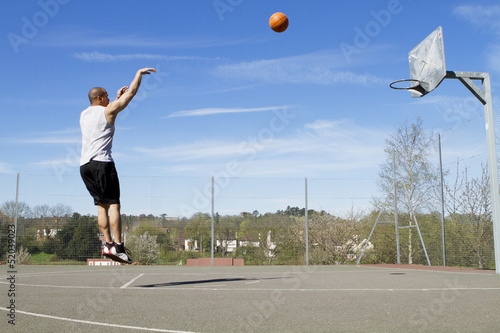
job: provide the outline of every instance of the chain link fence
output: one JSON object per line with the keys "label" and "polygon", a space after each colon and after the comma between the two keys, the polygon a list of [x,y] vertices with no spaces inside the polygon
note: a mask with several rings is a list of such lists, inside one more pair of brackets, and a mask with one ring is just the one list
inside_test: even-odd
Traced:
{"label": "chain link fence", "polygon": [[[368,237],[377,219],[394,220],[394,207],[389,205],[385,211],[376,203],[384,200],[386,194],[379,192],[378,179],[294,178],[244,178],[220,174],[209,177],[138,177],[121,175],[123,232],[126,244],[137,261],[144,264],[186,264],[186,259],[211,256],[243,258],[247,264],[321,265],[355,263],[364,247],[365,252],[361,263],[397,263],[395,224],[378,224],[369,242]],[[495,265],[491,209],[483,115],[478,115],[456,123],[451,129],[440,131],[444,186],[444,218],[442,218],[440,183],[432,183],[424,208],[412,213],[398,206],[399,226],[404,226],[417,219],[422,238],[409,228],[400,230],[399,239],[401,263],[427,264],[426,251],[431,265],[461,266],[493,269]],[[85,263],[88,258],[101,258],[101,237],[97,224],[97,210],[78,175],[46,175],[20,174],[19,199],[16,206],[16,175],[0,173],[0,212],[1,224],[0,255],[2,263],[6,261],[9,227],[17,221],[17,246],[27,249],[31,255],[28,263]],[[439,165],[437,141],[429,161],[437,170]]]}

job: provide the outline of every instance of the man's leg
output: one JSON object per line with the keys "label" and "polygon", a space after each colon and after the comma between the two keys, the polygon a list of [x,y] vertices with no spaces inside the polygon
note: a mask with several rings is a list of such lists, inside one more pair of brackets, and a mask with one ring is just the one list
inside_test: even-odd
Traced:
{"label": "man's leg", "polygon": [[109,204],[109,211],[110,215],[109,219],[110,221],[110,226],[113,232],[114,242],[115,240],[114,250],[113,254],[116,254],[117,260],[129,264],[133,262],[128,255],[126,251],[121,237],[122,229],[120,210],[120,204]]}
{"label": "man's leg", "polygon": [[110,204],[109,207],[109,223],[111,228],[113,232],[113,237],[115,242],[118,243],[122,243],[121,235],[122,233],[121,217],[120,210],[120,204]]}
{"label": "man's leg", "polygon": [[98,224],[104,237],[105,242],[110,243],[114,242],[113,241],[110,231],[110,220],[108,216],[109,205],[108,204],[98,203]]}

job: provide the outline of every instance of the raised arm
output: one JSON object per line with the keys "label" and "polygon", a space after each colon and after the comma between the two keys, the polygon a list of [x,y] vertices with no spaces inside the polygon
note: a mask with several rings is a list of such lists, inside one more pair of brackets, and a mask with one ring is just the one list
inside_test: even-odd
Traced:
{"label": "raised arm", "polygon": [[125,86],[120,89],[117,94],[117,99],[106,106],[105,113],[106,119],[110,124],[114,124],[116,118],[119,112],[126,108],[126,107],[130,102],[136,94],[140,86],[142,79],[142,75],[150,74],[150,72],[156,72],[155,68],[145,68],[138,70],[134,78],[129,87]]}

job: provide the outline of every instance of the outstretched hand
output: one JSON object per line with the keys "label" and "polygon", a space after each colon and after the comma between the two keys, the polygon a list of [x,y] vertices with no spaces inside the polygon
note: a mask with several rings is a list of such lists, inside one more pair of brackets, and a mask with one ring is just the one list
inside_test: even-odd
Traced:
{"label": "outstretched hand", "polygon": [[127,86],[123,86],[125,87],[120,88],[117,93],[117,99],[118,99],[130,88]]}
{"label": "outstretched hand", "polygon": [[138,71],[141,75],[150,74],[152,74],[149,72],[153,72],[156,73],[156,70],[153,68],[143,68]]}
{"label": "outstretched hand", "polygon": [[108,105],[105,110],[106,119],[109,123],[113,125],[118,114],[120,112],[127,106],[136,94],[140,86],[142,78],[142,75],[151,74],[152,72],[156,73],[155,68],[144,68],[137,71],[134,78],[129,86],[125,86],[119,89],[117,93],[117,99],[109,104]]}

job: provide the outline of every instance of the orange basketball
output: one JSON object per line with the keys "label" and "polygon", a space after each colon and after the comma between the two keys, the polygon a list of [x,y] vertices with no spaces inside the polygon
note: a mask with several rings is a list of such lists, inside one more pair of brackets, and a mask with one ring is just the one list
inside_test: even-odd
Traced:
{"label": "orange basketball", "polygon": [[276,12],[271,16],[269,20],[269,24],[272,30],[279,33],[284,32],[287,28],[289,23],[288,19],[286,15],[280,12]]}

